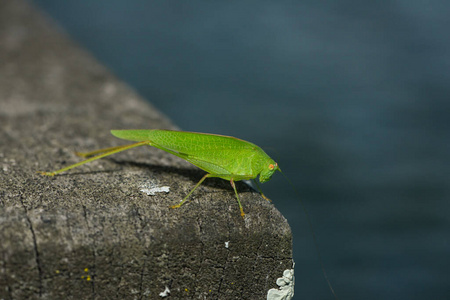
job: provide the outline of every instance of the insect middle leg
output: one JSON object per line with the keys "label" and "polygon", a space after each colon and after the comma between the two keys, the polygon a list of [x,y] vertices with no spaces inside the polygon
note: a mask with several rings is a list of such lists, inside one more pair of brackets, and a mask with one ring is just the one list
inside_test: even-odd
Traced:
{"label": "insect middle leg", "polygon": [[170,206],[170,208],[178,208],[182,206],[183,204],[187,199],[195,190],[205,179],[209,177],[213,177],[211,173],[210,175],[209,173],[202,177],[202,178],[196,185],[181,201],[181,202],[175,205]]}
{"label": "insect middle leg", "polygon": [[245,214],[243,210],[243,208],[241,204],[240,200],[235,184],[233,177],[230,181],[231,185],[233,188],[235,192],[239,207],[240,209],[241,215],[244,219]]}
{"label": "insect middle leg", "polygon": [[[196,185],[178,204],[170,206],[170,208],[180,208],[189,197],[207,177],[218,177],[222,178],[223,176],[221,175],[208,173],[204,176],[201,179]],[[238,203],[240,209],[241,215],[243,218],[245,215],[240,200],[235,184],[235,181],[232,177],[230,180],[231,185],[233,188],[235,192]],[[240,178],[237,180],[241,180]],[[243,178],[246,179],[248,178]]]}

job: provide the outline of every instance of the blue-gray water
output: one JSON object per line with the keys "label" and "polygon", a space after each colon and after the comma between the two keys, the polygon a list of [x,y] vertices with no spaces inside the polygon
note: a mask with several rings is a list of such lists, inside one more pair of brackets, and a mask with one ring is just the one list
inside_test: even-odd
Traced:
{"label": "blue-gray water", "polygon": [[[450,120],[450,1],[288,1],[203,1],[150,1],[34,0],[79,42],[112,70],[185,130],[225,134],[251,141],[267,149],[301,193],[314,224],[325,265],[334,288],[341,299],[450,299]],[[290,187],[279,174],[261,187],[290,222],[294,235],[294,256],[296,264],[296,299],[333,299],[323,277],[302,209]]]}

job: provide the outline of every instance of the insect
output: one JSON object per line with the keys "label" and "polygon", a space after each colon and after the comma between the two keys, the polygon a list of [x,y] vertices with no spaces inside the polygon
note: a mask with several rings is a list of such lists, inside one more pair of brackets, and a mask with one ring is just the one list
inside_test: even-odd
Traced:
{"label": "insect", "polygon": [[112,135],[122,139],[137,142],[132,144],[102,149],[85,153],[76,153],[80,156],[89,158],[85,160],[52,172],[38,172],[43,175],[52,176],[98,159],[135,147],[147,145],[155,147],[181,158],[191,163],[207,172],[189,193],[177,204],[170,207],[175,208],[180,207],[206,178],[218,177],[230,181],[231,185],[234,190],[242,217],[245,215],[235,184],[236,181],[253,179],[263,198],[270,201],[261,191],[255,179],[259,176],[259,180],[262,184],[270,179],[275,171],[281,171],[276,162],[272,159],[259,147],[254,144],[234,137],[212,134],[167,130],[111,130]]}

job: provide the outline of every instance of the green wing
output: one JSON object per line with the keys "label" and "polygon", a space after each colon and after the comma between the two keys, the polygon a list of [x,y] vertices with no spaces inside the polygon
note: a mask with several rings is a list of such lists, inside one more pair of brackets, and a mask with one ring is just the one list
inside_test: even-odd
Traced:
{"label": "green wing", "polygon": [[[264,152],[257,146],[252,143],[232,137],[212,134],[164,130],[114,130],[110,133],[119,138],[135,141],[149,141],[150,145],[156,147],[186,160],[211,174],[224,175],[238,175],[254,179],[257,175],[252,168],[252,160],[254,156]],[[220,176],[228,179],[228,176]]]}

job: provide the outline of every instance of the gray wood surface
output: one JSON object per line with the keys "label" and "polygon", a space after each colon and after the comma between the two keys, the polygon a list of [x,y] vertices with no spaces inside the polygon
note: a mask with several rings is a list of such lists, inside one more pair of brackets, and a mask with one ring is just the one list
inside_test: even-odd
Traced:
{"label": "gray wood surface", "polygon": [[[244,183],[237,184],[246,215],[245,221],[241,218],[235,196],[228,182],[220,179],[208,179],[182,208],[173,210],[168,207],[181,200],[205,173],[179,158],[150,147],[141,147],[88,164],[55,177],[40,176],[36,171],[51,171],[79,161],[73,151],[87,151],[124,144],[109,133],[109,129],[160,128],[176,129],[173,123],[135,93],[71,40],[54,24],[26,2],[19,0],[0,1],[0,299],[163,299],[163,291],[168,288],[167,299],[265,299],[268,289],[277,288],[276,279],[292,266],[292,236],[287,220],[269,203]],[[143,188],[168,186],[171,190],[151,196],[144,193]]]}

